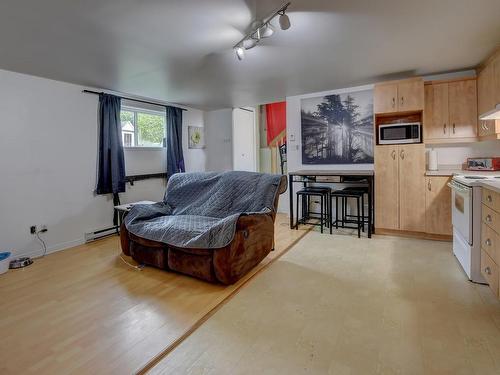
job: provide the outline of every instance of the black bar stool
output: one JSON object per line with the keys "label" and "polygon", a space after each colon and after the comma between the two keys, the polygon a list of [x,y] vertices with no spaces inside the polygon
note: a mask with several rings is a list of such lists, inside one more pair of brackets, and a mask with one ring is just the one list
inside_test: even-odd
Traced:
{"label": "black bar stool", "polygon": [[[323,233],[323,226],[327,226],[330,225],[331,219],[331,207],[330,200],[331,188],[327,187],[305,187],[296,193],[296,217],[297,219],[295,229],[298,229],[298,224],[315,225],[319,225],[321,229],[321,233]],[[320,197],[320,209],[319,218],[317,213],[310,211],[310,197]],[[302,198],[302,216],[299,220],[299,198]],[[313,223],[308,220],[314,218],[319,219],[319,223]]]}
{"label": "black bar stool", "polygon": [[[365,201],[364,196],[368,194],[369,194],[369,190],[368,186],[353,186],[351,187],[347,187],[341,190],[344,190],[342,191],[356,192],[361,193],[361,216],[363,225],[362,228],[363,233],[364,231],[364,225],[365,223],[369,225],[368,223],[369,219],[368,215],[365,215]],[[347,214],[347,207],[344,212],[345,214],[344,218],[348,219],[352,219],[358,216],[354,215]]]}
{"label": "black bar stool", "polygon": [[[335,221],[330,221],[330,233],[332,233],[332,228],[334,224],[337,230],[340,222],[341,227],[344,228],[357,229],[358,233],[358,238],[362,237],[361,236],[361,230],[364,225],[361,214],[361,210],[360,205],[363,198],[363,193],[358,191],[341,190],[337,190],[330,193],[330,199],[335,198]],[[356,199],[357,209],[357,215],[347,215],[347,204],[348,198],[352,198]],[[341,202],[341,217],[339,220],[339,197]],[[353,223],[357,226],[347,226],[346,223]],[[347,218],[349,217],[347,216],[356,217],[356,220]],[[332,205],[330,202],[330,209]]]}

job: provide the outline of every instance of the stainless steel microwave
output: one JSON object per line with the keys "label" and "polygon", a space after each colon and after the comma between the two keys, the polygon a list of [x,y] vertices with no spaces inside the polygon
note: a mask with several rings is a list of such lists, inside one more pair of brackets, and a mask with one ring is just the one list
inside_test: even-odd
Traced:
{"label": "stainless steel microwave", "polygon": [[378,144],[382,145],[391,144],[397,144],[420,143],[422,142],[421,129],[421,124],[416,122],[414,123],[406,123],[384,124],[379,125],[378,132]]}

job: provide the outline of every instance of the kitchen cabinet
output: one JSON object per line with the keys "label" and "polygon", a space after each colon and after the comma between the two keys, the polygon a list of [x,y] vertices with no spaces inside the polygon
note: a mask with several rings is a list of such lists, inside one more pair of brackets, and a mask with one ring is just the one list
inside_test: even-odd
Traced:
{"label": "kitchen cabinet", "polygon": [[425,228],[426,233],[441,235],[452,235],[451,208],[451,190],[447,185],[450,179],[449,177],[435,176],[426,176],[425,196],[426,207]]}
{"label": "kitchen cabinet", "polygon": [[428,83],[424,91],[426,103],[424,121],[424,139],[426,143],[438,143],[459,142],[475,140],[477,136],[477,120],[478,116],[477,105],[477,87],[475,79],[454,80],[456,81]]}
{"label": "kitchen cabinet", "polygon": [[422,111],[424,107],[424,86],[421,78],[415,78],[406,80],[387,82],[376,84],[374,90],[374,110],[375,114]]}
{"label": "kitchen cabinet", "polygon": [[404,81],[398,84],[398,111],[401,112],[419,111],[423,110],[424,106],[424,85],[422,79],[416,80],[410,80]]}
{"label": "kitchen cabinet", "polygon": [[398,95],[397,88],[397,84],[376,84],[374,90],[374,113],[386,113],[397,112],[397,99]]}
{"label": "kitchen cabinet", "polygon": [[440,139],[449,137],[449,110],[448,85],[446,82],[441,84],[430,85],[433,95],[433,108],[431,118],[431,122],[427,124],[424,124],[424,137],[427,139],[431,138],[427,136],[427,130],[432,130],[433,137]]}
{"label": "kitchen cabinet", "polygon": [[467,80],[456,81],[448,83],[449,113],[449,119],[450,127],[449,131],[450,137],[457,138],[477,137],[477,121],[478,117],[477,104],[477,84],[476,79],[469,79]]}
{"label": "kitchen cabinet", "polygon": [[413,145],[399,145],[399,181],[400,219],[400,230],[416,232],[425,232],[425,172],[426,168],[425,163],[425,148],[424,144],[417,144]]}
{"label": "kitchen cabinet", "polygon": [[375,222],[378,227],[395,230],[399,229],[399,203],[398,199],[399,193],[399,168],[398,145],[390,145],[386,146],[376,146],[374,154],[375,182],[375,203],[376,207],[375,212]]}
{"label": "kitchen cabinet", "polygon": [[499,51],[494,59],[491,64],[493,67],[493,78],[494,86],[493,93],[494,99],[493,101],[495,105],[500,103],[500,51]]}
{"label": "kitchen cabinet", "polygon": [[491,190],[482,188],[481,229],[481,272],[488,283],[490,288],[495,296],[500,299],[500,281],[499,277],[500,271],[500,223],[498,220],[500,216],[500,194]]}
{"label": "kitchen cabinet", "polygon": [[411,145],[398,145],[376,146],[375,151],[375,183],[376,227],[384,229],[417,232],[425,232],[425,146],[421,144],[413,144]]}
{"label": "kitchen cabinet", "polygon": [[[477,85],[478,93],[478,114],[480,115],[495,108],[496,104],[500,104],[500,49],[495,54],[486,61],[478,70],[478,81]],[[478,125],[478,134],[481,139],[498,139],[500,136],[500,120],[479,120]]]}

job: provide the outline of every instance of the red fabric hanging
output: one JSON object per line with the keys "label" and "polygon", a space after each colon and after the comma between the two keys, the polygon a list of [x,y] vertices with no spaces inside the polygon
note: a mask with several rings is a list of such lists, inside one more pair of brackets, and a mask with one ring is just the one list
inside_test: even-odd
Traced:
{"label": "red fabric hanging", "polygon": [[266,104],[267,134],[267,142],[268,146],[276,146],[278,142],[284,139],[286,135],[286,102],[278,102],[276,103]]}

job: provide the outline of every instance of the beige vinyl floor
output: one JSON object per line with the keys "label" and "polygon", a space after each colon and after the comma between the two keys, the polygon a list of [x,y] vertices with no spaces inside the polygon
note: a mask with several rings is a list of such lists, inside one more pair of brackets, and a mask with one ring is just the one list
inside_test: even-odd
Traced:
{"label": "beige vinyl floor", "polygon": [[500,303],[495,300],[487,287],[469,282],[451,252],[451,243],[380,236],[358,239],[352,236],[321,234],[311,231],[287,253],[251,281],[232,299],[150,371],[151,374],[452,374],[500,374]]}

